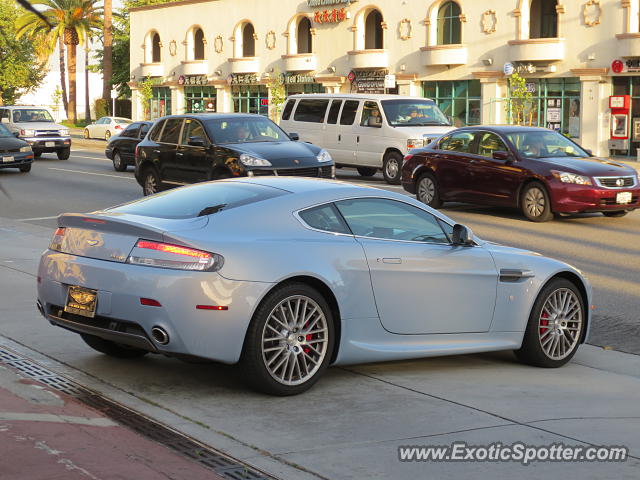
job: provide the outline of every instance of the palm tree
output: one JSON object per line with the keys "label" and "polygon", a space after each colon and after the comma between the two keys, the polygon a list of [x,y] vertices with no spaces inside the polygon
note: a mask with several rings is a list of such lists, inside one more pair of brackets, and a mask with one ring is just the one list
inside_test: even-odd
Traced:
{"label": "palm tree", "polygon": [[[77,123],[76,95],[77,46],[83,44],[87,35],[101,28],[102,24],[100,8],[96,6],[96,0],[34,0],[30,3],[43,15],[38,15],[32,12],[25,13],[16,19],[16,35],[19,39],[23,35],[43,41],[49,54],[53,52],[61,39],[67,50],[68,61],[67,68],[69,88],[68,115],[73,123]],[[43,16],[47,21],[43,20]]]}
{"label": "palm tree", "polygon": [[[104,0],[103,2],[104,8],[103,43],[104,48],[103,55],[103,91],[102,96],[106,103],[108,110],[111,106],[111,96],[112,64],[112,57],[113,53],[112,48],[113,43],[112,14],[112,0]],[[115,116],[115,111],[110,113]]]}

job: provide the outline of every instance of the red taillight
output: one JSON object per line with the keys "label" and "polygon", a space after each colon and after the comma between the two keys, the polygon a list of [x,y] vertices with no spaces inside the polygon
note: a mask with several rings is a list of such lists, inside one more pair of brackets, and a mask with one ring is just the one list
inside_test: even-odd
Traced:
{"label": "red taillight", "polygon": [[205,305],[196,305],[196,309],[203,310],[211,310],[224,311],[228,310],[228,306],[223,306]]}
{"label": "red taillight", "polygon": [[90,223],[101,224],[106,224],[106,221],[104,220],[92,218],[84,217],[86,218],[82,218],[82,221]]}
{"label": "red taillight", "polygon": [[150,249],[173,254],[182,255],[198,258],[211,258],[212,254],[207,252],[185,247],[169,244],[155,242],[143,240],[139,240],[136,246],[140,248]]}
{"label": "red taillight", "polygon": [[141,305],[148,306],[161,307],[161,303],[156,300],[148,298],[140,298],[140,301]]}
{"label": "red taillight", "polygon": [[403,162],[403,163],[408,161],[415,155],[411,154],[408,154],[404,157]]}
{"label": "red taillight", "polygon": [[123,127],[117,124],[114,128],[117,129],[122,129]]}
{"label": "red taillight", "polygon": [[[128,258],[126,263],[155,267],[185,270],[206,271],[215,271],[221,268],[224,260],[222,256],[212,253],[188,247],[165,243],[140,239]],[[159,253],[144,252],[150,250]]]}
{"label": "red taillight", "polygon": [[58,227],[54,233],[51,240],[49,247],[50,250],[61,251],[62,247],[62,243],[64,238],[66,228],[62,227]]}

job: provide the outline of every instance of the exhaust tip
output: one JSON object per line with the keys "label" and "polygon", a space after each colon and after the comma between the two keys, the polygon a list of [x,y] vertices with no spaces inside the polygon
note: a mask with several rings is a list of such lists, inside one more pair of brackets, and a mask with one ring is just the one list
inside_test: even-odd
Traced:
{"label": "exhaust tip", "polygon": [[151,329],[151,334],[154,340],[158,343],[162,345],[165,345],[169,343],[169,337],[168,333],[162,328],[157,326]]}

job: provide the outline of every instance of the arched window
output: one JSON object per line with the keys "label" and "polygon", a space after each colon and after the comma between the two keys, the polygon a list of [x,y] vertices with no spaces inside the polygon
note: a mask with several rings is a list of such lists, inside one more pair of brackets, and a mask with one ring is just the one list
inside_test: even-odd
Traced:
{"label": "arched window", "polygon": [[161,46],[160,37],[158,33],[154,33],[152,37],[152,60],[151,58],[152,63],[160,63],[161,61]]}
{"label": "arched window", "polygon": [[367,13],[365,21],[365,49],[383,49],[383,26],[382,28],[383,19],[382,15],[376,8]]}
{"label": "arched window", "polygon": [[556,8],[557,3],[556,0],[531,0],[530,7],[530,34],[529,38],[554,38],[558,36],[558,14]]}
{"label": "arched window", "polygon": [[460,17],[461,11],[460,7],[455,1],[447,1],[441,5],[438,11],[437,22],[437,45],[461,44],[461,21]]}
{"label": "arched window", "polygon": [[246,23],[242,29],[242,57],[255,57],[255,31],[253,25],[250,23]]}
{"label": "arched window", "polygon": [[205,60],[205,47],[204,34],[201,28],[197,28],[194,32],[194,60]]}
{"label": "arched window", "polygon": [[312,53],[312,42],[311,27],[311,23],[307,17],[303,17],[298,23],[296,35],[297,39],[297,53],[300,54],[308,53]]}

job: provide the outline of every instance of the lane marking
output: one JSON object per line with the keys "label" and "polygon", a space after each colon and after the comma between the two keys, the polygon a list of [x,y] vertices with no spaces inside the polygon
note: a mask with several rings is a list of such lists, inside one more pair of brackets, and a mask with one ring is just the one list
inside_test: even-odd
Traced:
{"label": "lane marking", "polygon": [[16,221],[26,222],[33,221],[48,220],[53,219],[57,219],[59,215],[54,215],[56,216],[39,217],[22,219],[17,219]]}
{"label": "lane marking", "polygon": [[135,178],[130,177],[128,176],[124,176],[108,174],[89,172],[70,169],[57,168],[53,167],[46,167],[50,170],[62,171],[90,175],[98,176],[102,176],[131,180],[135,181]]}
{"label": "lane marking", "polygon": [[8,412],[0,412],[0,421],[21,421],[44,422],[62,423],[103,427],[107,427],[118,426],[118,424],[108,418],[102,417],[96,417],[92,418],[64,415],[36,413]]}
{"label": "lane marking", "polygon": [[77,155],[73,155],[72,158],[78,158],[85,159],[96,160],[112,162],[113,161],[105,157],[100,157],[102,158],[97,157],[81,156]]}

